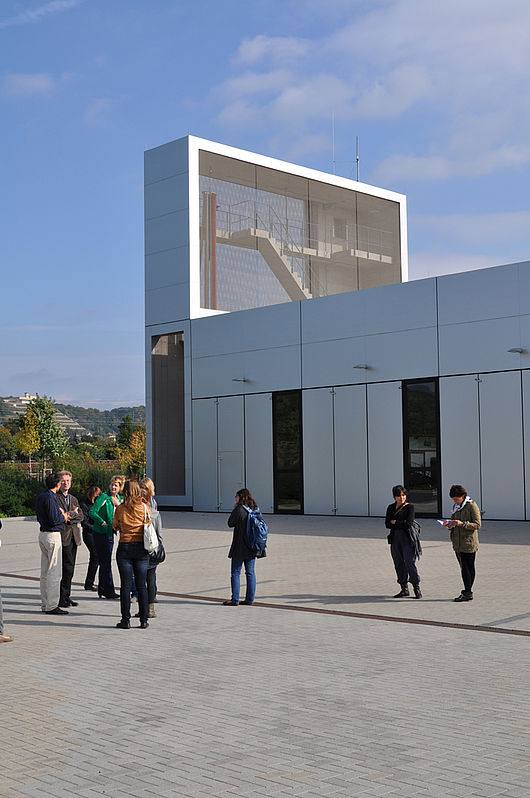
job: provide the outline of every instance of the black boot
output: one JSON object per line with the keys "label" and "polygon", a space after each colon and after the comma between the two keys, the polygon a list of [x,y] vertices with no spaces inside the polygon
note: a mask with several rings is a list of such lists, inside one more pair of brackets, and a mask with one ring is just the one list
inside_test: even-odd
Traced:
{"label": "black boot", "polygon": [[401,586],[401,590],[398,594],[394,595],[394,599],[395,598],[409,597],[410,595],[409,591],[408,586],[407,584],[402,584]]}
{"label": "black boot", "polygon": [[413,587],[415,599],[420,599],[422,598],[422,594],[419,583],[418,584],[414,584]]}

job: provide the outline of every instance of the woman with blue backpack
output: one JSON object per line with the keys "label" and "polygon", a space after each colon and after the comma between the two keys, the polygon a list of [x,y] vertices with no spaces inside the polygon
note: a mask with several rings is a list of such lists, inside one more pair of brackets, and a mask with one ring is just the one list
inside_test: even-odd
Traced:
{"label": "woman with blue backpack", "polygon": [[[231,599],[223,602],[224,606],[253,605],[256,588],[255,565],[256,558],[266,556],[265,548],[268,531],[257,504],[248,489],[244,488],[237,491],[233,509],[228,520],[228,526],[234,530],[232,541],[228,556],[231,560]],[[243,601],[239,602],[240,590],[240,576],[243,563],[245,567],[246,581],[246,595]]]}

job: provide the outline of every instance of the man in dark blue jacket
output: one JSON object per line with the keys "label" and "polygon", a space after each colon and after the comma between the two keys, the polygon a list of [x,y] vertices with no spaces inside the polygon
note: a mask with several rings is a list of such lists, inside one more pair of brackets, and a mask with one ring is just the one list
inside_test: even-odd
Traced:
{"label": "man in dark blue jacket", "polygon": [[60,477],[56,474],[51,474],[46,477],[45,482],[47,489],[36,498],[36,515],[40,526],[39,541],[41,552],[41,571],[40,584],[42,611],[48,614],[61,615],[69,613],[59,607],[60,591],[60,585],[62,574],[62,552],[61,533],[65,519],[65,514],[59,507],[56,496],[60,486]]}

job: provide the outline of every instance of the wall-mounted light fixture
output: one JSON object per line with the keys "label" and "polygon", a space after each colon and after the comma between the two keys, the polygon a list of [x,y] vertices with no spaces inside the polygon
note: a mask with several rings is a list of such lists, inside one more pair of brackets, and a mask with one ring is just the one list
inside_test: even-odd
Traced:
{"label": "wall-mounted light fixture", "polygon": [[371,367],[367,364],[358,364],[352,367],[356,369],[369,370],[370,368]]}
{"label": "wall-mounted light fixture", "polygon": [[232,378],[232,381],[237,382],[248,382],[250,381],[246,378]]}
{"label": "wall-mounted light fixture", "polygon": [[510,353],[515,353],[522,354],[527,352],[527,350],[523,348],[518,347],[514,347],[507,350]]}

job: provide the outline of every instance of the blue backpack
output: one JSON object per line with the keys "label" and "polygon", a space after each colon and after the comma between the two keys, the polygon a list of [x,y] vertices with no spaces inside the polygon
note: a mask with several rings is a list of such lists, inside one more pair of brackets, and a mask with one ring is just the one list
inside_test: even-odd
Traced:
{"label": "blue backpack", "polygon": [[244,542],[246,546],[250,551],[255,552],[258,557],[266,556],[264,553],[267,545],[268,528],[263,518],[259,508],[253,510],[248,507],[243,505],[248,514],[247,523]]}

